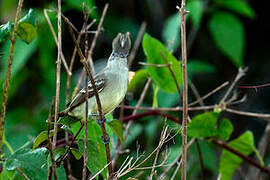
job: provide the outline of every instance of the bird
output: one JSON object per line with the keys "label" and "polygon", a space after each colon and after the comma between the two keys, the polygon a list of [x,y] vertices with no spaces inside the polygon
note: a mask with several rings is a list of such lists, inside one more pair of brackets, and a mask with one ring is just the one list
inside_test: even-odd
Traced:
{"label": "bird", "polygon": [[[94,80],[97,92],[98,92],[101,104],[102,110],[103,115],[109,114],[121,103],[125,96],[127,90],[128,84],[128,77],[129,73],[128,64],[128,57],[131,45],[130,34],[128,31],[126,34],[119,33],[114,39],[112,43],[112,53],[108,59],[106,67],[99,73],[94,76]],[[86,95],[88,94],[88,116],[98,116],[98,107],[97,105],[93,87],[91,82],[89,80],[88,85],[88,92],[87,94],[85,88],[81,89],[78,94],[74,97],[65,110],[59,113],[60,118],[62,116],[67,115],[81,119],[85,118]]]}

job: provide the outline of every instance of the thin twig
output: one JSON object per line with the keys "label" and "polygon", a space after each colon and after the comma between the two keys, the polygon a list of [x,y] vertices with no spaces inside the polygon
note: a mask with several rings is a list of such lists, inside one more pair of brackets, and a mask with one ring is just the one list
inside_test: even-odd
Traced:
{"label": "thin twig", "polygon": [[[172,168],[176,163],[177,165],[177,162],[181,159],[182,155],[182,151],[181,154],[180,152],[178,156],[171,164],[171,165],[166,168],[164,172],[163,170],[163,172],[160,176],[160,178],[159,176],[160,180],[162,180],[166,178],[167,174]],[[187,147],[188,148],[194,143],[195,139],[194,138],[192,139],[188,142]]]}
{"label": "thin twig", "polygon": [[270,114],[259,113],[249,112],[237,110],[229,108],[225,108],[225,111],[228,112],[235,114],[247,116],[252,117],[261,118],[267,120],[269,123],[270,121]]}
{"label": "thin twig", "polygon": [[[52,151],[54,151],[56,146],[57,134],[57,126],[59,106],[60,91],[60,87],[61,69],[61,60],[62,44],[62,40],[61,35],[62,37],[61,22],[61,0],[58,0],[58,14],[57,12],[58,18],[58,54],[57,58],[56,77],[56,95],[55,108],[54,125],[54,132],[52,144]],[[56,165],[55,160],[52,165],[56,167]]]}
{"label": "thin twig", "polygon": [[187,60],[186,41],[186,29],[185,18],[187,13],[188,13],[185,8],[186,8],[186,0],[182,0],[181,7],[180,9],[177,5],[177,9],[178,9],[180,14],[181,32],[181,45],[182,59],[182,63],[183,83],[183,101],[182,99],[183,104],[183,108],[182,119],[183,117],[182,124],[182,172],[182,180],[186,180],[186,175],[187,155],[187,132],[188,112],[188,85],[187,66]]}
{"label": "thin twig", "polygon": [[[88,179],[88,180],[92,180],[96,178],[103,170],[109,166],[109,164],[107,164],[93,176]],[[110,161],[110,163],[111,163],[111,162]]]}
{"label": "thin twig", "polygon": [[193,102],[189,104],[189,107],[201,102],[202,101],[215,93],[223,88],[229,84],[229,83],[227,80],[226,82],[216,88],[202,97]]}
{"label": "thin twig", "polygon": [[143,22],[140,27],[140,29],[134,44],[128,59],[128,67],[130,68],[132,64],[138,49],[140,45],[140,43],[141,41],[146,28],[147,23],[145,22]]}
{"label": "thin twig", "polygon": [[105,16],[109,5],[108,3],[106,4],[105,5],[105,6],[103,10],[102,15],[100,19],[100,21],[98,25],[97,32],[95,34],[94,38],[93,38],[91,46],[88,52],[88,56],[87,60],[90,64],[91,69],[94,75],[95,73],[94,65],[93,63],[92,56],[94,48],[95,48],[96,42],[100,32],[104,19]]}
{"label": "thin twig", "polygon": [[[125,104],[124,108],[127,109],[132,109],[145,110],[147,111],[151,110],[166,111],[170,111],[174,112],[179,111],[183,111],[183,107],[178,107],[180,106],[169,108],[159,108],[147,107],[143,107],[127,106]],[[214,109],[217,106],[213,105],[208,105],[210,106],[206,106],[200,107],[202,106],[194,107],[189,107],[188,110],[191,111],[195,111],[210,110]]]}
{"label": "thin twig", "polygon": [[[85,93],[86,91],[85,100],[85,130],[84,147],[84,156],[83,169],[82,180],[86,180],[87,172],[88,154],[88,76],[86,76],[85,79]],[[84,24],[86,25],[88,20],[88,16],[86,12],[86,10],[85,3],[83,3],[84,21],[85,22]],[[85,55],[87,58],[88,42],[88,34],[85,34]]]}
{"label": "thin twig", "polygon": [[230,94],[233,89],[234,88],[236,83],[244,76],[248,69],[247,67],[243,69],[241,68],[239,68],[238,72],[234,80],[224,96],[223,97],[220,102],[225,102],[225,101]]}
{"label": "thin twig", "polygon": [[[47,124],[47,134],[48,144],[48,148],[50,155],[50,157],[52,164],[55,164],[54,153],[52,149],[51,137],[50,136],[51,123],[53,118],[52,114],[55,107],[55,97],[52,102],[52,103],[49,113]],[[52,173],[54,176],[55,178],[56,176],[56,166],[51,166],[51,168],[49,168],[47,180],[50,180],[51,176],[50,174]],[[50,172],[51,171],[53,172]]]}
{"label": "thin twig", "polygon": [[[48,16],[47,11],[49,10],[45,9],[44,10],[44,15],[46,19],[52,34],[57,47],[58,47],[58,42],[57,37],[51,22],[49,17]],[[64,56],[63,52],[61,50],[61,58],[65,68],[68,75],[72,75],[71,71],[69,69]]]}
{"label": "thin twig", "polygon": [[0,127],[0,155],[2,155],[2,149],[4,130],[5,120],[6,110],[8,95],[9,85],[11,77],[11,70],[13,59],[17,33],[17,26],[19,18],[23,3],[23,0],[19,0],[15,18],[14,27],[11,38],[11,43],[9,57],[8,61],[8,65],[6,73],[6,77],[4,87],[2,104],[1,108]]}
{"label": "thin twig", "polygon": [[30,180],[30,179],[21,169],[17,167],[16,169],[22,176],[25,180]]}

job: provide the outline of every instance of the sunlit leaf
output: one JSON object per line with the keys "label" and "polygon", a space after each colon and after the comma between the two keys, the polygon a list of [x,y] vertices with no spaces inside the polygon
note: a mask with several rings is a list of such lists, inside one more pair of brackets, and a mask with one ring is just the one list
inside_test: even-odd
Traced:
{"label": "sunlit leaf", "polygon": [[[143,46],[144,52],[147,58],[147,62],[153,64],[166,64],[161,54],[162,52],[166,58],[171,65],[171,67],[177,79],[179,85],[183,84],[182,83],[182,77],[181,64],[163,45],[163,44],[156,39],[152,37],[148,34],[145,34],[143,38]],[[147,69],[150,75],[155,82],[160,88],[169,93],[173,93],[177,91],[177,88],[168,67],[162,67],[156,68],[158,67],[147,66]]]}
{"label": "sunlit leaf", "polygon": [[221,6],[224,7],[225,7],[238,13],[245,16],[253,19],[256,16],[254,11],[251,7],[247,2],[248,1],[242,0],[216,0],[216,3]]}
{"label": "sunlit leaf", "polygon": [[209,137],[227,140],[230,136],[233,131],[233,126],[229,120],[227,119],[222,119],[220,122],[219,126],[217,128],[217,122],[219,115],[219,113],[213,112],[207,112],[198,115],[192,118],[192,120],[188,125],[188,135],[192,137],[198,138],[202,138]]}
{"label": "sunlit leaf", "polygon": [[[40,145],[40,144],[46,140],[47,140],[48,135],[46,134],[48,134],[47,131],[42,131],[36,138],[34,141],[33,149],[34,149]],[[50,138],[53,134],[53,130],[51,130],[50,133]]]}
{"label": "sunlit leaf", "polygon": [[199,138],[216,136],[217,134],[215,127],[216,125],[217,120],[219,116],[219,114],[217,113],[211,112],[207,112],[198,115],[192,118],[192,120],[188,125],[188,135],[192,137]]}
{"label": "sunlit leaf", "polygon": [[162,38],[165,43],[166,48],[173,53],[176,49],[180,44],[180,17],[179,13],[176,13],[168,18],[165,22],[162,34]]}
{"label": "sunlit leaf", "polygon": [[84,154],[77,149],[76,148],[72,148],[71,151],[74,156],[77,160],[81,159],[81,158],[83,155]]}
{"label": "sunlit leaf", "polygon": [[[226,150],[223,150],[220,161],[219,168],[219,174],[220,172],[222,176],[221,177],[222,180],[230,180],[235,171],[243,161],[241,158],[234,154]],[[236,139],[233,140],[228,143],[228,146],[241,153],[248,156],[249,155],[253,152],[256,148],[254,144],[254,138],[252,132],[248,131],[247,131]]]}
{"label": "sunlit leaf", "polygon": [[228,56],[231,61],[238,67],[243,65],[243,56],[245,40],[244,37],[245,32],[242,23],[233,15],[228,13],[222,12],[217,12],[210,18],[208,26],[212,36],[217,46],[220,50],[223,53]]}
{"label": "sunlit leaf", "polygon": [[227,119],[225,118],[221,120],[218,128],[218,137],[221,139],[227,140],[229,139],[231,134],[233,131],[233,127],[232,123]]}
{"label": "sunlit leaf", "polygon": [[19,38],[24,41],[28,43],[30,43],[36,36],[37,32],[36,15],[35,11],[32,9],[30,9],[27,15],[20,19],[18,23],[17,33]]}
{"label": "sunlit leaf", "polygon": [[148,75],[148,71],[145,69],[141,69],[137,71],[136,71],[134,76],[130,82],[129,81],[128,91],[133,90],[131,89],[137,88],[143,85],[147,79]]}

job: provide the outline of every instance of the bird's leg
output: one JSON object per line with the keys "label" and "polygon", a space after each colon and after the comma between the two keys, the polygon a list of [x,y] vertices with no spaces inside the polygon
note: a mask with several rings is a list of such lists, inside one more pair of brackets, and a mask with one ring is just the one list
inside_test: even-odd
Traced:
{"label": "bird's leg", "polygon": [[110,138],[107,134],[107,138],[106,138],[103,136],[101,136],[101,138],[104,144],[108,144],[110,142]]}
{"label": "bird's leg", "polygon": [[97,122],[100,126],[101,124],[106,122],[106,120],[105,116],[103,116],[103,120],[100,120],[99,115],[100,114],[92,113],[91,112],[91,116],[92,116],[96,117],[97,121]]}

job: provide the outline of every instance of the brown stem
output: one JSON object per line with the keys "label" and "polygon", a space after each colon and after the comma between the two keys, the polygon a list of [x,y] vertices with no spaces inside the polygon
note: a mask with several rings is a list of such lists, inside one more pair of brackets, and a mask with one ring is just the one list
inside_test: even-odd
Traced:
{"label": "brown stem", "polygon": [[[80,56],[80,60],[83,65],[86,72],[90,79],[91,83],[93,87],[94,93],[96,100],[98,109],[99,117],[102,120],[104,116],[102,110],[100,99],[98,94],[93,76],[91,71],[90,70],[86,59],[82,52],[78,43],[76,40],[75,36],[71,27],[68,27],[69,30],[73,40],[77,48],[79,56]],[[113,175],[111,160],[111,157],[109,143],[108,143],[106,144],[105,145],[106,153],[107,163],[111,165],[108,166],[109,173],[109,177],[112,177]],[[101,126],[102,132],[104,138],[107,139],[109,138],[105,128],[105,124],[103,123],[99,126]],[[105,9],[108,5],[105,5]]]}
{"label": "brown stem", "polygon": [[187,63],[186,44],[186,32],[185,17],[187,13],[186,9],[186,1],[184,0],[182,0],[181,8],[178,7],[179,12],[181,17],[181,41],[182,63],[183,83],[183,101],[182,99],[183,104],[183,108],[182,119],[183,117],[182,126],[182,173],[182,180],[186,180],[186,174],[187,154],[187,131],[188,111],[188,86],[187,67]]}
{"label": "brown stem", "polygon": [[[86,76],[85,79],[85,89],[86,93],[85,100],[85,131],[84,148],[84,162],[83,169],[82,180],[86,180],[87,176],[87,172],[88,154],[88,76]],[[83,3],[84,20],[84,24],[87,24],[88,18],[88,16],[86,10],[85,3]],[[86,32],[85,37],[85,55],[87,58],[88,42],[88,35]]]}
{"label": "brown stem", "polygon": [[[52,164],[55,164],[54,153],[52,149],[51,137],[50,136],[51,123],[53,118],[52,114],[55,107],[55,99],[53,99],[51,107],[49,113],[48,121],[47,126],[47,135],[48,143],[48,147],[47,147],[49,151]],[[53,166],[53,165],[49,168],[47,180],[51,180],[52,176],[52,175],[49,174],[53,174],[57,179],[56,170],[56,166]]]}
{"label": "brown stem", "polygon": [[[58,18],[58,54],[57,58],[56,77],[56,97],[55,108],[54,125],[54,132],[52,146],[52,151],[54,151],[56,146],[57,134],[57,124],[59,108],[60,89],[61,71],[61,62],[62,44],[62,40],[61,35],[62,37],[61,22],[61,0],[58,0],[58,14],[57,12]],[[56,166],[55,162],[53,162],[53,166]]]}
{"label": "brown stem", "polygon": [[100,22],[99,22],[97,30],[93,39],[92,42],[91,46],[88,52],[88,56],[87,61],[90,63],[91,69],[94,75],[95,73],[95,71],[93,62],[92,57],[93,51],[95,47],[97,39],[101,30],[102,25],[104,20],[104,18],[106,14],[109,4],[107,4],[109,3],[105,4],[105,6],[103,10],[102,15],[100,19]]}
{"label": "brown stem", "polygon": [[14,27],[14,29],[12,33],[11,40],[10,52],[9,54],[8,65],[7,69],[5,82],[4,86],[3,99],[1,108],[0,127],[0,155],[2,155],[2,143],[4,132],[5,119],[7,102],[8,96],[9,85],[11,76],[11,70],[13,59],[17,33],[17,26],[19,18],[20,13],[22,8],[23,2],[23,0],[19,0],[15,18]]}

